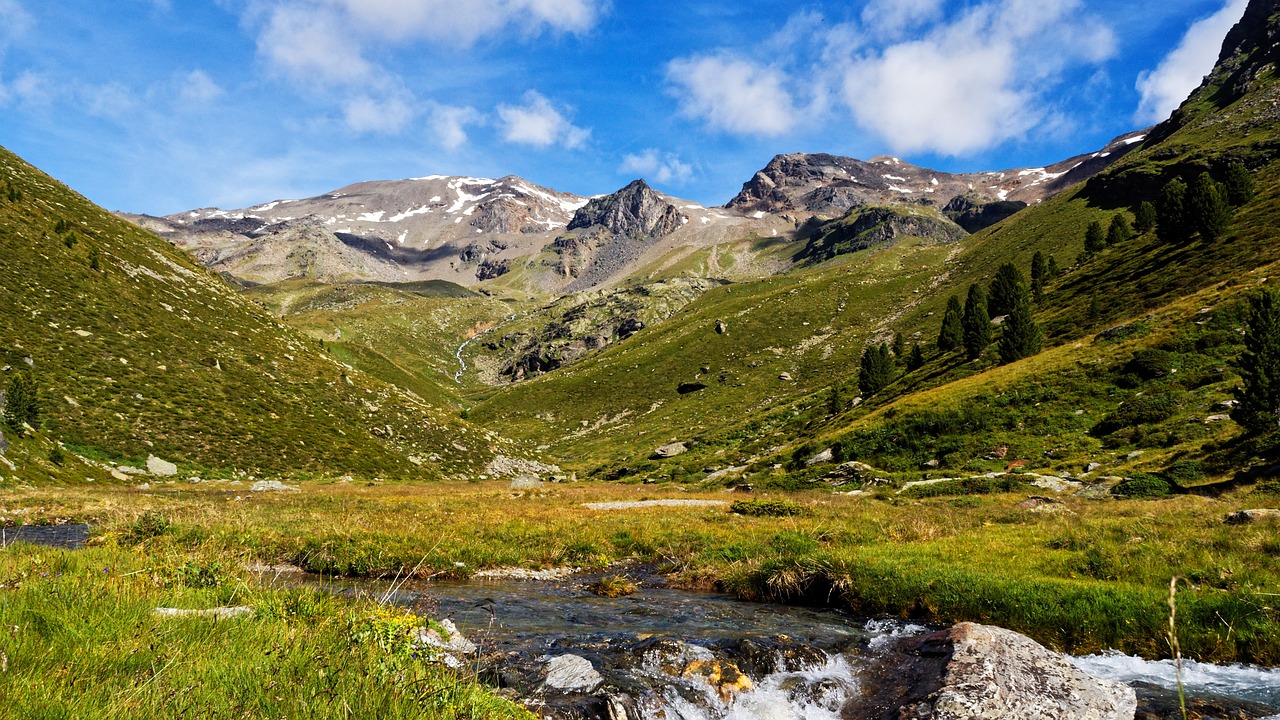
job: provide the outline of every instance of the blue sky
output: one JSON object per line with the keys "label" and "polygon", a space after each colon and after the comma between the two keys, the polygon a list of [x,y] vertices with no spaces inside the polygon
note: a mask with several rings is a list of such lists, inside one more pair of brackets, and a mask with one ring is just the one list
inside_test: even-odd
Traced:
{"label": "blue sky", "polygon": [[917,164],[952,171],[1040,166],[1100,147],[1115,136],[1164,118],[1211,67],[1227,29],[1242,16],[1246,0],[885,0],[791,3],[750,0],[465,0],[0,0],[0,143],[109,209],[165,214],[203,206],[242,207],[273,199],[315,195],[356,181],[447,174],[524,177],[542,185],[580,194],[609,193],[640,175],[672,195],[710,204],[724,203],[776,153],[825,152],[862,158],[892,153]]}

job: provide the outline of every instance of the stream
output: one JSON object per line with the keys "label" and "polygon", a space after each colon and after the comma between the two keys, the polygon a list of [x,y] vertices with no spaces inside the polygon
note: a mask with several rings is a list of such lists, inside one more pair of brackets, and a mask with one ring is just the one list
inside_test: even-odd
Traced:
{"label": "stream", "polygon": [[454,374],[454,379],[456,383],[461,384],[461,378],[468,368],[462,357],[462,354],[467,346],[479,338],[492,332],[502,325],[510,322],[516,318],[517,314],[513,314],[506,317],[502,323],[497,323],[493,327],[478,333],[464,341],[456,350],[455,355],[460,367]]}
{"label": "stream", "polygon": [[[375,595],[429,617],[451,619],[481,650],[480,674],[549,718],[623,717],[674,720],[744,720],[751,718],[823,720],[841,718],[874,662],[897,638],[917,636],[939,629],[896,619],[854,617],[837,611],[740,601],[725,595],[679,591],[648,582],[634,595],[613,599],[594,596],[579,585],[581,578],[561,583],[513,580],[407,582],[339,579],[277,575],[277,581],[319,586],[338,593]],[[1200,701],[1201,717],[1262,718],[1280,720],[1280,669],[1186,662],[1182,678],[1189,698]],[[1141,718],[1176,718],[1176,672],[1170,661],[1153,662],[1117,654],[1071,658],[1076,665],[1090,674],[1127,683],[1138,690]],[[551,691],[544,685],[549,659],[572,654],[590,661],[615,700],[593,696],[590,691]],[[726,685],[739,670],[750,679],[748,689],[725,692]]]}
{"label": "stream", "polygon": [[[561,582],[524,580],[414,581],[332,578],[293,572],[265,572],[258,579],[266,585],[309,586],[347,596],[370,596],[407,608],[425,618],[451,620],[481,651],[473,667],[486,681],[548,718],[626,718],[630,720],[833,720],[844,717],[873,673],[886,671],[883,661],[900,639],[922,635],[938,628],[891,618],[861,618],[832,610],[740,601],[728,595],[677,590],[665,587],[660,576],[647,575],[634,595],[610,599],[587,592],[583,575]],[[1239,720],[1280,720],[1280,668],[1185,662],[1181,674],[1193,717]],[[1124,682],[1137,690],[1140,718],[1177,720],[1177,669],[1172,661],[1150,661],[1114,653],[1070,658],[1075,665],[1093,676]],[[0,546],[19,541],[69,548],[80,547],[89,535],[87,525],[0,527]],[[552,659],[572,655],[589,662],[599,681],[587,688],[550,690],[545,682]],[[596,695],[596,684],[610,690]]]}

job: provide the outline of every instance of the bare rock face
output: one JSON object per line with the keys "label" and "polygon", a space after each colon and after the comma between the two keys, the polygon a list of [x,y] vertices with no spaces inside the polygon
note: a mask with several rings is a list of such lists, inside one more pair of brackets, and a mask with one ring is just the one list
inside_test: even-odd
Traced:
{"label": "bare rock face", "polygon": [[744,213],[813,213],[825,216],[839,216],[856,207],[871,205],[921,205],[943,208],[957,198],[966,197],[965,207],[953,208],[957,214],[973,210],[960,224],[971,230],[990,225],[1027,204],[1035,204],[1102,171],[1138,145],[1146,130],[1120,136],[1098,152],[1077,156],[1046,167],[960,174],[945,173],[913,165],[894,157],[881,156],[865,161],[841,156],[801,153],[778,155],[748,181],[726,207]]}
{"label": "bare rock face", "polygon": [[1137,708],[1136,691],[1122,684],[1095,678],[1079,670],[1063,656],[1018,633],[1001,628],[965,622],[936,633],[905,642],[900,654],[892,654],[880,679],[872,680],[869,696],[850,702],[842,716],[862,720],[897,720],[902,717],[923,720],[998,720],[1014,718],[1021,720],[1133,720]]}
{"label": "bare rock face", "polygon": [[669,234],[679,228],[687,219],[678,209],[649,187],[643,179],[638,179],[612,195],[594,198],[578,211],[568,225],[568,230],[572,230],[600,226],[619,236],[658,238]]}

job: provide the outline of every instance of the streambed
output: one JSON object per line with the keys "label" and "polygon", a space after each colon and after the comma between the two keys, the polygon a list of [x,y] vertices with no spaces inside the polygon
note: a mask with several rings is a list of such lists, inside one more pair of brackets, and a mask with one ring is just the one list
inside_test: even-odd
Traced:
{"label": "streambed", "polygon": [[[630,717],[681,720],[809,719],[840,718],[883,652],[897,638],[920,635],[938,629],[895,619],[857,618],[838,611],[739,601],[729,596],[669,589],[654,577],[633,595],[613,599],[594,596],[583,587],[582,577],[563,582],[509,580],[401,582],[276,575],[276,581],[317,585],[338,593],[375,595],[432,617],[450,619],[482,649],[479,672],[550,717]],[[1280,718],[1280,669],[1191,663],[1183,667],[1185,688],[1205,718]],[[1093,675],[1128,683],[1138,690],[1140,718],[1176,718],[1176,676],[1172,664],[1112,654],[1072,659],[1078,667]],[[585,690],[555,691],[544,685],[548,660],[566,654],[588,659],[614,699]],[[739,670],[750,680],[731,688]]]}

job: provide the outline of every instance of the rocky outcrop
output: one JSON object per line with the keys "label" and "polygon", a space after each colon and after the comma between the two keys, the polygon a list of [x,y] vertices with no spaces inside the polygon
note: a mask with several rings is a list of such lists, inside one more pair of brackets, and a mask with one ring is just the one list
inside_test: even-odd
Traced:
{"label": "rocky outcrop", "polygon": [[614,291],[599,291],[563,298],[542,313],[543,323],[536,326],[527,325],[485,343],[485,349],[503,358],[501,375],[516,381],[535,376],[572,363],[602,349],[628,338],[647,327],[667,319],[708,290],[721,285],[720,281],[701,279],[675,279]]}
{"label": "rocky outcrop", "polygon": [[1071,158],[1047,167],[961,174],[952,174],[915,166],[894,157],[880,156],[867,161],[825,154],[779,154],[748,181],[726,207],[744,213],[810,213],[828,217],[842,215],[851,209],[865,205],[925,205],[941,209],[957,197],[970,196],[979,205],[1009,202],[1035,204],[1101,172],[1137,145],[1133,140],[1143,132],[1121,136],[1097,152]]}
{"label": "rocky outcrop", "polygon": [[567,227],[569,231],[599,226],[616,235],[632,237],[658,238],[669,234],[679,228],[688,219],[676,207],[650,188],[644,180],[638,179],[613,194],[592,199],[574,215]]}
{"label": "rocky outcrop", "polygon": [[641,257],[655,242],[682,227],[689,219],[663,196],[655,192],[642,180],[637,180],[613,194],[595,198],[579,209],[567,226],[567,233],[556,239],[549,248],[560,255],[559,268],[564,275],[575,278],[566,288],[566,292],[576,292],[592,288],[619,274]]}
{"label": "rocky outcrop", "polygon": [[1027,207],[1027,203],[1020,201],[1006,201],[984,202],[971,196],[961,196],[951,200],[943,209],[943,214],[969,233],[974,233],[998,223]]}
{"label": "rocky outcrop", "polygon": [[965,622],[925,637],[903,641],[886,656],[884,666],[870,677],[867,697],[847,704],[843,717],[859,720],[896,720],[903,718],[938,720],[969,720],[1018,718],[1022,720],[1133,720],[1137,706],[1135,690],[1119,683],[1095,678],[1078,669],[1062,655],[1049,650],[1021,634],[1001,628]]}
{"label": "rocky outcrop", "polygon": [[798,257],[809,262],[821,262],[840,255],[893,244],[898,238],[917,237],[945,243],[958,241],[967,235],[962,228],[947,219],[926,211],[891,207],[859,207],[851,210],[843,217],[820,228],[816,237],[810,241]]}

